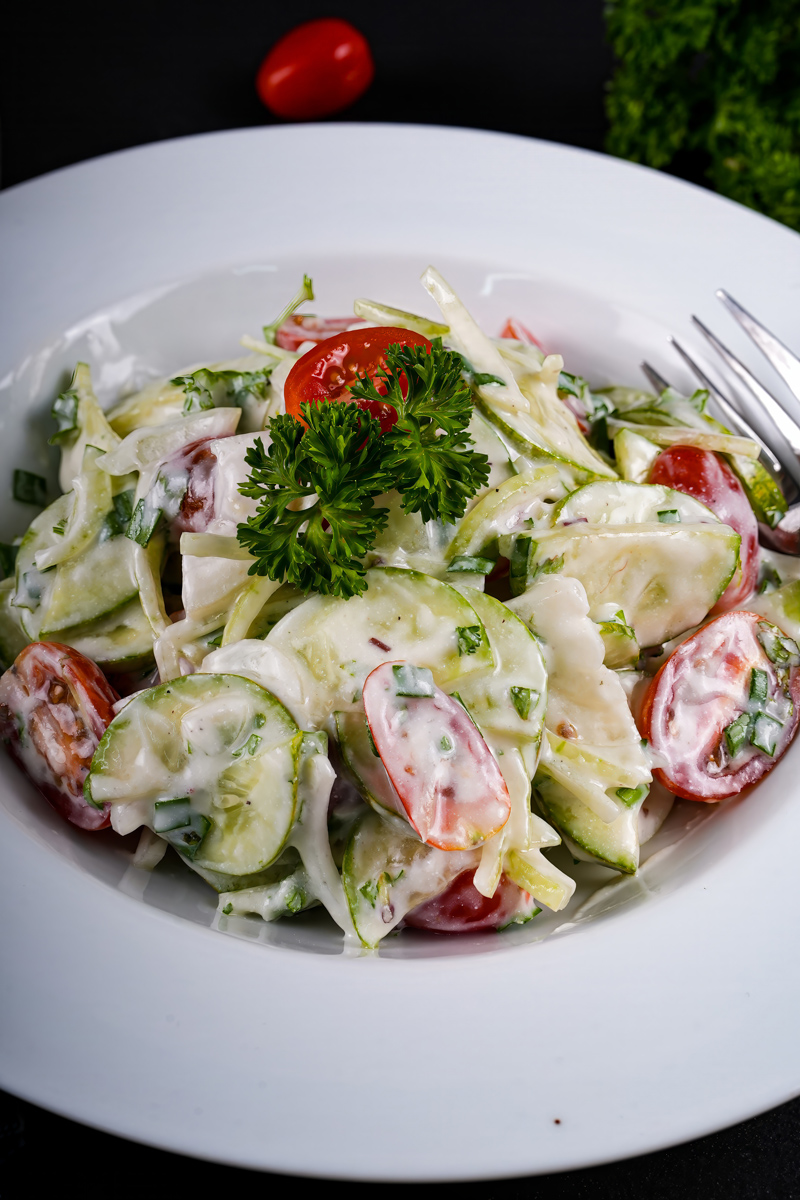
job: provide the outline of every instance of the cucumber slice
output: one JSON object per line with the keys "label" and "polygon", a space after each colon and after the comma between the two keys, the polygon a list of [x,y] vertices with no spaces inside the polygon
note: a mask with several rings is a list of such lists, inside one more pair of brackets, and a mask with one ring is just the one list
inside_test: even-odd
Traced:
{"label": "cucumber slice", "polygon": [[693,497],[665,486],[644,484],[626,481],[604,481],[586,485],[576,490],[554,507],[552,514],[553,527],[585,522],[593,526],[660,522],[670,513],[673,523],[696,524],[719,524],[718,518],[709,508]]}
{"label": "cucumber slice", "polygon": [[360,298],[354,301],[354,312],[357,318],[371,325],[408,329],[430,338],[446,336],[450,330],[448,326],[430,319],[371,300]]}
{"label": "cucumber slice", "polygon": [[[534,775],[547,705],[547,672],[539,643],[524,621],[498,600],[471,587],[460,587],[460,591],[469,601],[486,629],[494,661],[492,669],[482,674],[476,674],[460,682],[456,689],[459,698],[491,747],[505,754],[510,747],[516,747],[522,755],[529,778]],[[504,762],[498,759],[501,770]]]}
{"label": "cucumber slice", "polygon": [[138,588],[134,572],[133,543],[122,534],[105,538],[103,528],[84,551],[43,572],[36,567],[36,556],[58,546],[59,536],[55,529],[64,528],[72,510],[74,495],[69,492],[49,506],[33,521],[20,546],[16,564],[16,587],[12,603],[20,610],[20,621],[27,636],[32,640],[50,637],[78,625],[82,626],[115,611],[136,597]]}
{"label": "cucumber slice", "polygon": [[774,528],[786,514],[787,504],[778,484],[759,460],[733,454],[726,456],[733,470],[741,481],[757,519]]}
{"label": "cucumber slice", "polygon": [[63,493],[68,493],[72,487],[74,478],[81,472],[86,446],[92,446],[103,452],[112,451],[119,443],[119,438],[110,426],[97,400],[93,388],[89,366],[84,363],[77,363],[69,391],[77,400],[74,432],[64,432],[57,436],[62,453],[59,475],[59,483]]}
{"label": "cucumber slice", "polygon": [[333,711],[352,711],[360,706],[361,689],[368,673],[385,661],[404,660],[431,670],[438,685],[448,692],[458,688],[458,682],[473,673],[486,671],[493,666],[492,652],[483,624],[467,600],[450,586],[419,572],[390,568],[373,568],[367,572],[368,587],[364,595],[346,600],[315,595],[275,625],[265,640],[295,661],[308,681],[306,691],[309,723],[320,728]]}
{"label": "cucumber slice", "polygon": [[364,945],[372,949],[396,927],[409,911],[425,900],[442,893],[461,872],[478,865],[480,851],[444,851],[425,845],[400,821],[386,820],[369,810],[356,822],[349,838],[343,859],[342,878],[346,897],[355,929]]}
{"label": "cucumber slice", "polygon": [[594,860],[623,873],[632,874],[637,870],[639,861],[638,819],[643,797],[633,808],[621,808],[615,820],[609,823],[604,821],[563,786],[540,770],[534,782],[534,795],[544,816]]}
{"label": "cucumber slice", "polygon": [[145,666],[152,661],[154,639],[151,626],[142,609],[139,598],[135,597],[132,601],[111,613],[87,624],[64,630],[58,639],[75,648],[102,667],[118,670],[128,670]]}
{"label": "cucumber slice", "polygon": [[144,823],[171,842],[195,868],[237,876],[256,874],[275,861],[284,848],[297,815],[297,770],[303,735],[285,707],[273,695],[252,681],[236,675],[195,674],[178,678],[134,697],[110,724],[95,753],[87,783],[87,796],[96,804],[126,805],[139,801]]}
{"label": "cucumber slice", "polygon": [[639,659],[640,650],[634,630],[627,624],[623,610],[613,610],[605,619],[595,618],[605,648],[604,665],[609,668],[617,670],[633,667]]}
{"label": "cucumber slice", "polygon": [[[609,604],[623,611],[641,647],[658,645],[700,623],[724,592],[738,564],[739,535],[725,525],[641,524],[599,526],[579,525],[536,531],[536,540],[527,542],[524,578],[512,576],[512,587],[520,591],[541,575],[562,573],[577,579],[584,585],[592,616],[601,606]],[[527,539],[517,539],[518,548]]]}
{"label": "cucumber slice", "polygon": [[617,469],[623,479],[637,483],[647,483],[652,466],[660,451],[659,447],[652,441],[629,428],[623,428],[615,435],[613,443]]}
{"label": "cucumber slice", "polygon": [[379,813],[389,812],[406,821],[405,813],[380,757],[374,746],[363,710],[354,712],[337,712],[333,714],[336,728],[336,736],[342,759],[353,782],[364,799]]}
{"label": "cucumber slice", "polygon": [[137,596],[138,588],[134,572],[134,545],[125,535],[118,535],[103,541],[97,538],[91,546],[79,556],[68,560],[56,568],[52,588],[43,609],[41,619],[41,636],[45,638],[76,625],[82,625],[114,612]]}
{"label": "cucumber slice", "polygon": [[14,596],[15,582],[13,577],[0,581],[0,666],[4,671],[13,663],[17,656],[28,643],[29,639],[25,633],[19,620],[20,610],[13,607],[11,602]]}
{"label": "cucumber slice", "polygon": [[796,641],[800,636],[800,581],[796,580],[782,585],[775,590],[754,597],[747,602],[747,609],[763,616],[776,625],[786,634]]}
{"label": "cucumber slice", "polygon": [[500,539],[510,537],[524,530],[548,520],[552,502],[563,498],[565,490],[557,469],[553,466],[546,466],[536,470],[513,476],[486,493],[464,518],[445,553],[448,561],[458,556],[478,555],[486,553],[495,559],[500,552]]}

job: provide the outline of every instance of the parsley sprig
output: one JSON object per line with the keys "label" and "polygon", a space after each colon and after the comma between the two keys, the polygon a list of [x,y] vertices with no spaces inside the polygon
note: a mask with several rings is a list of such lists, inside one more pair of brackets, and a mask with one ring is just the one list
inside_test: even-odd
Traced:
{"label": "parsley sprig", "polygon": [[[385,354],[386,367],[376,373],[385,393],[365,377],[349,388],[354,399],[392,405],[399,416],[394,427],[382,436],[379,422],[355,403],[302,404],[303,424],[286,414],[271,419],[269,429],[271,444],[266,451],[260,438],[245,454],[251,476],[238,489],[244,495],[258,500],[257,512],[238,528],[238,539],[256,558],[249,573],[286,580],[302,589],[349,598],[366,590],[364,558],[388,520],[388,509],[374,506],[374,498],[394,487],[402,494],[405,512],[419,512],[425,521],[439,518],[451,523],[463,515],[468,500],[489,477],[489,459],[473,450],[468,428],[472,412],[471,394],[460,357],[444,349],[437,338],[429,354],[424,347],[389,347]],[[402,375],[407,382],[407,395],[403,397]]]}
{"label": "parsley sprig", "polygon": [[[389,347],[385,355],[386,368],[379,368],[375,375],[386,387],[386,394],[382,395],[373,379],[363,378],[350,387],[353,398],[392,405],[398,415],[398,421],[384,437],[385,466],[397,490],[403,495],[403,509],[410,513],[419,512],[425,521],[440,518],[449,524],[462,517],[468,500],[489,477],[488,458],[472,450],[468,427],[473,409],[470,389],[463,377],[463,361],[459,355],[443,349],[441,339],[435,339],[430,353],[421,346]],[[407,396],[403,398],[402,375],[407,381]]]}

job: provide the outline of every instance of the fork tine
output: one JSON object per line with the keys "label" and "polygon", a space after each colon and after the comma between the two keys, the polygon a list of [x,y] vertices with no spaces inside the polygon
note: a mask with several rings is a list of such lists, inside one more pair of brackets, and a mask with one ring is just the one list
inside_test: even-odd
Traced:
{"label": "fork tine", "polygon": [[662,376],[648,362],[644,361],[640,365],[641,369],[651,385],[655,390],[658,395],[670,386],[665,378]]}
{"label": "fork tine", "polygon": [[724,289],[718,289],[716,295],[742,327],[785,381],[795,398],[800,402],[800,359],[746,310]]}
{"label": "fork tine", "polygon": [[791,447],[795,455],[800,454],[800,426],[789,414],[785,408],[751,373],[697,317],[693,315],[692,320],[697,327],[729,368],[741,379],[767,412]]}
{"label": "fork tine", "polygon": [[696,362],[674,337],[670,342],[704,388],[710,392],[721,410],[735,431],[755,441],[760,447],[769,467],[777,474],[789,474],[800,487],[800,464],[795,464],[797,473],[792,475],[791,466],[785,465],[782,461],[742,415],[736,409]]}

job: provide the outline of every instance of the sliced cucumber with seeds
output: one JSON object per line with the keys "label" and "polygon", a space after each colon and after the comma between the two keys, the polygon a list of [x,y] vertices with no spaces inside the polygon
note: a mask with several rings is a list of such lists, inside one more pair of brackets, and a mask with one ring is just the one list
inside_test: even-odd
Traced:
{"label": "sliced cucumber with seeds", "polygon": [[[582,524],[537,531],[527,546],[524,574],[512,579],[519,593],[543,574],[558,573],[578,579],[585,588],[593,618],[600,607],[609,604],[623,611],[641,647],[657,645],[700,623],[725,590],[738,564],[739,535],[723,524],[688,525],[652,523],[593,526]],[[517,547],[526,541],[518,538]]]}
{"label": "sliced cucumber with seeds", "polygon": [[595,860],[620,872],[631,874],[637,870],[639,859],[638,817],[640,808],[646,794],[646,788],[632,807],[623,806],[614,821],[606,822],[557,781],[540,771],[535,780],[534,793],[544,817]]}
{"label": "sliced cucumber with seeds", "polygon": [[562,498],[565,490],[558,471],[554,466],[546,467],[514,476],[487,492],[463,519],[446,552],[449,561],[458,556],[477,555],[485,552],[495,559],[501,551],[500,541],[542,523],[549,518],[550,502]]}
{"label": "sliced cucumber with seeds", "polygon": [[379,813],[389,812],[398,815],[405,821],[404,811],[372,739],[363,710],[354,712],[334,712],[337,740],[343,761],[352,780],[364,799]]}
{"label": "sliced cucumber with seeds", "polygon": [[126,537],[119,535],[105,538],[102,530],[84,551],[48,570],[40,571],[36,564],[36,554],[57,546],[61,535],[56,531],[65,528],[72,509],[73,495],[69,493],[61,497],[33,521],[20,546],[16,564],[16,585],[13,604],[20,609],[20,619],[27,636],[32,640],[49,637],[77,625],[83,625],[118,609],[137,596],[138,588],[133,571],[133,545]]}
{"label": "sliced cucumber with seeds", "polygon": [[94,756],[86,791],[93,804],[145,802],[150,806],[147,825],[170,840],[195,868],[237,876],[249,875],[267,868],[283,850],[297,815],[297,769],[303,735],[285,707],[270,692],[242,676],[197,674],[176,679],[136,696],[109,725]]}
{"label": "sliced cucumber with seeds", "polygon": [[718,524],[719,520],[709,508],[693,497],[665,486],[623,481],[603,481],[589,484],[576,490],[555,506],[552,512],[552,526],[569,525],[576,522],[587,522],[591,525],[614,525],[665,521],[664,513],[674,514],[673,523],[694,524]]}
{"label": "sliced cucumber with seeds", "polygon": [[396,927],[409,911],[425,900],[442,893],[461,872],[479,864],[480,851],[443,851],[426,845],[398,821],[385,820],[373,812],[368,812],[356,822],[350,835],[343,861],[342,877],[348,905],[357,933],[366,946],[373,948]]}
{"label": "sliced cucumber with seeds", "polygon": [[360,705],[361,690],[367,675],[384,661],[403,660],[431,670],[438,685],[446,691],[471,674],[488,670],[493,664],[492,651],[481,621],[463,595],[447,584],[418,572],[391,568],[380,568],[367,571],[368,590],[361,596],[345,600],[333,597],[313,596],[280,621],[269,634],[266,640],[294,660],[307,681],[307,694],[312,723],[320,727],[333,711],[351,711]]}
{"label": "sliced cucumber with seeds", "polygon": [[152,629],[137,597],[113,612],[86,624],[65,630],[58,636],[60,640],[72,646],[101,666],[118,670],[144,666],[152,660],[154,639]]}

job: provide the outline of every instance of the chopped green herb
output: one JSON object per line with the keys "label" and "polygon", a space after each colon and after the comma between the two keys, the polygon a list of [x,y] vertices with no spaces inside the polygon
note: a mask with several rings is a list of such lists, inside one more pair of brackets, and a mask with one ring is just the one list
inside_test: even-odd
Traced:
{"label": "chopped green herb", "polygon": [[731,757],[735,757],[738,752],[749,739],[751,718],[748,713],[742,712],[724,731],[724,736],[728,751]]}
{"label": "chopped green herb", "polygon": [[658,511],[657,516],[660,523],[682,523],[678,509],[667,509]]}
{"label": "chopped green herb", "polygon": [[759,625],[758,639],[763,648],[765,653],[772,663],[779,666],[794,666],[800,664],[800,650],[794,640],[781,634],[777,628],[762,620]]}
{"label": "chopped green herb", "polygon": [[153,829],[189,859],[193,861],[202,842],[211,826],[211,822],[203,815],[193,810],[189,797],[183,797],[172,800],[156,801],[154,805]]}
{"label": "chopped green herb", "polygon": [[440,740],[439,747],[445,754],[453,749],[453,742],[447,735],[443,735]]}
{"label": "chopped green herb", "polygon": [[59,536],[63,536],[68,522],[68,518],[64,517],[52,527],[52,532]]}
{"label": "chopped green herb", "polygon": [[765,563],[762,567],[760,580],[758,586],[758,594],[763,594],[774,590],[780,587],[782,582],[781,577],[773,565]]}
{"label": "chopped green herb", "polygon": [[457,627],[456,631],[457,637],[459,656],[473,654],[480,648],[483,642],[483,627],[479,626]]}
{"label": "chopped green herb", "polygon": [[395,681],[395,691],[397,696],[417,698],[432,698],[435,693],[435,686],[432,673],[429,669],[417,667],[411,664],[394,664],[392,669]]}
{"label": "chopped green herb", "polygon": [[229,902],[222,908],[222,913],[225,915],[230,915],[233,910],[233,906],[231,902]]}
{"label": "chopped green herb", "polygon": [[292,914],[299,912],[306,906],[306,895],[301,889],[297,888],[287,897],[285,902],[286,908]]}
{"label": "chopped green herb", "polygon": [[507,386],[505,381],[501,378],[495,375],[488,373],[476,373],[471,375],[471,383],[475,386],[496,385],[503,386]]}
{"label": "chopped green herb", "polygon": [[25,470],[15,469],[13,473],[13,483],[12,490],[14,499],[20,502],[45,508],[47,501],[47,483],[43,477]]}
{"label": "chopped green herb", "polygon": [[751,672],[751,676],[749,692],[749,698],[751,701],[762,702],[766,701],[769,689],[769,679],[766,672],[757,668],[753,668]]}
{"label": "chopped green herb", "polygon": [[126,531],[126,537],[143,547],[147,546],[155,531],[162,517],[163,513],[160,508],[147,512],[144,499],[139,499]]}
{"label": "chopped green herb", "polygon": [[49,444],[57,444],[64,440],[66,436],[77,430],[78,426],[79,397],[77,391],[71,389],[57,396],[52,406],[51,415],[56,420],[58,428],[49,440]]}
{"label": "chopped green herb", "polygon": [[254,723],[257,728],[263,727],[266,722],[266,718],[265,714],[261,713],[257,713],[254,718]]}
{"label": "chopped green herb", "polygon": [[621,787],[616,789],[616,796],[628,807],[632,807],[645,797],[649,791],[649,784],[641,784],[634,788]]}
{"label": "chopped green herb", "polygon": [[750,740],[752,744],[770,757],[774,756],[775,751],[780,732],[783,727],[782,723],[765,713],[761,712],[756,715]]}
{"label": "chopped green herb", "polygon": [[377,881],[368,881],[358,889],[360,892],[374,909],[377,900],[379,887]]}
{"label": "chopped green herb", "polygon": [[493,559],[474,555],[458,555],[453,558],[448,565],[447,569],[449,573],[466,572],[487,575],[493,570],[496,564]]}
{"label": "chopped green herb", "polygon": [[249,756],[253,756],[256,752],[263,738],[253,732],[250,736],[245,746],[232,753],[232,757],[237,758],[246,753]]}
{"label": "chopped green herb", "polygon": [[524,687],[512,686],[510,692],[513,705],[522,720],[527,720],[529,717],[533,697],[537,695],[529,688]]}

